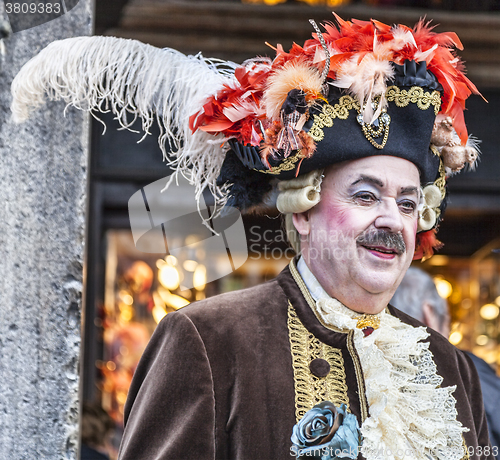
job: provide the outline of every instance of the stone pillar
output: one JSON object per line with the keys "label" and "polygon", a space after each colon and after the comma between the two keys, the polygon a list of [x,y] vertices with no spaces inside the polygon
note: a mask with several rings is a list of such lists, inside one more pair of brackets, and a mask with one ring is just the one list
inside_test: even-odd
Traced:
{"label": "stone pillar", "polygon": [[[5,41],[6,54],[1,62],[0,77],[0,458],[13,460],[58,459],[77,459],[79,424],[79,375],[84,257],[84,248],[89,138],[89,116],[71,109],[63,116],[64,103],[51,103],[35,113],[31,119],[18,126],[10,121],[10,84],[21,66],[53,40],[92,33],[92,0],[80,0],[76,6],[61,17],[33,28],[15,33]],[[4,2],[0,2],[0,11],[5,18]]]}

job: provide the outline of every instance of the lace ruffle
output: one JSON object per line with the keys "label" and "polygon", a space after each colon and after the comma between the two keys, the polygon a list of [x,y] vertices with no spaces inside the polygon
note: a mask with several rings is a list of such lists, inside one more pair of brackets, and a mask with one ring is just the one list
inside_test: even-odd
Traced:
{"label": "lace ruffle", "polygon": [[440,387],[443,380],[438,374],[428,343],[421,341],[429,336],[424,327],[415,328],[384,312],[379,313],[380,327],[366,337],[356,326],[358,313],[347,308],[337,300],[329,297],[301,259],[297,267],[307,286],[316,301],[317,311],[325,323],[343,329],[354,330],[354,344],[359,356],[365,380],[367,401],[369,406],[369,416],[360,427],[363,438],[362,452],[367,460],[431,459],[448,460],[461,460],[464,455],[462,433],[468,430],[457,420],[456,401],[452,394],[456,387]]}

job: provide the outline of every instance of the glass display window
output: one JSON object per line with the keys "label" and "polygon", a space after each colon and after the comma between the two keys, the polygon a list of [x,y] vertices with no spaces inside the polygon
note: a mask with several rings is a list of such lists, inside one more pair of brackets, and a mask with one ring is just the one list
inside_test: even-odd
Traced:
{"label": "glass display window", "polygon": [[[207,257],[206,241],[189,242],[189,235],[185,235],[189,243],[184,251],[177,252],[177,256],[142,252],[135,247],[131,230],[109,230],[105,238],[107,244],[104,304],[102,324],[103,330],[103,358],[96,363],[102,374],[100,386],[102,397],[102,407],[111,415],[118,427],[123,427],[124,407],[129,387],[135,370],[142,354],[157,325],[164,316],[181,308],[194,301],[225,292],[257,285],[277,275],[289,261],[289,252],[275,252],[281,257],[260,257],[253,254],[234,271],[211,282],[206,282],[207,267],[217,271],[217,264],[225,264],[226,253],[215,254],[211,253]],[[143,247],[148,243],[143,240]]]}

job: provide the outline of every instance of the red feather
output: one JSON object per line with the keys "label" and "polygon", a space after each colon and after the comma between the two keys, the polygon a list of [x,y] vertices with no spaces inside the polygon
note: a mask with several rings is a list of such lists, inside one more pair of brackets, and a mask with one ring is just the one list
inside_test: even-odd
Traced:
{"label": "red feather", "polygon": [[[379,33],[380,34],[385,34],[392,35],[390,34],[392,27],[381,22],[373,19],[371,21]],[[412,29],[407,29],[410,30]]]}
{"label": "red feather", "polygon": [[413,260],[422,260],[422,262],[429,258],[434,254],[434,250],[440,249],[443,245],[436,237],[437,229],[433,229],[428,231],[422,232],[417,234],[416,239],[416,246],[414,255]]}
{"label": "red feather", "polygon": [[453,126],[459,137],[463,145],[465,145],[468,139],[468,134],[467,129],[465,123],[464,115],[464,111],[458,100],[456,100],[449,112],[450,115],[453,121]]}
{"label": "red feather", "polygon": [[[255,129],[259,119],[265,119],[265,110],[259,106],[271,68],[268,64],[251,63],[247,66],[240,66],[235,71],[235,82],[230,85],[225,85],[215,96],[211,96],[199,112],[190,117],[190,127],[193,132],[198,129],[215,134],[222,133],[229,138],[233,137],[245,144],[258,145],[262,140],[259,130]],[[224,114],[224,109],[230,107],[243,108],[248,115],[240,119],[232,121]]]}

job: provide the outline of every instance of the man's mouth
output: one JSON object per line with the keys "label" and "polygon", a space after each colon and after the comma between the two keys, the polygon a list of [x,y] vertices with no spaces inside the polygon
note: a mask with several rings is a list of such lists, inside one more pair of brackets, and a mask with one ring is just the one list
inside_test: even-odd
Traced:
{"label": "man's mouth", "polygon": [[383,256],[392,256],[399,255],[400,253],[397,249],[393,248],[389,248],[381,246],[360,245],[363,247],[368,250],[379,254]]}
{"label": "man's mouth", "polygon": [[362,246],[371,251],[381,252],[383,254],[399,254],[397,253],[399,252],[394,249],[390,248],[386,248],[382,246],[374,246],[362,245]]}

